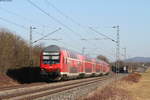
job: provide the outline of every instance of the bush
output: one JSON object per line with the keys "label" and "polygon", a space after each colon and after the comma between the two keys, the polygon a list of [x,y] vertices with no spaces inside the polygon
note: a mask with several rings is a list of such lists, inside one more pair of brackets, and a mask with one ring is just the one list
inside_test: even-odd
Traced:
{"label": "bush", "polygon": [[42,81],[42,80],[40,76],[40,68],[38,67],[24,67],[15,69],[10,69],[7,71],[7,75],[12,79],[15,80],[20,83],[22,84],[23,82],[23,84],[26,83],[43,82]]}

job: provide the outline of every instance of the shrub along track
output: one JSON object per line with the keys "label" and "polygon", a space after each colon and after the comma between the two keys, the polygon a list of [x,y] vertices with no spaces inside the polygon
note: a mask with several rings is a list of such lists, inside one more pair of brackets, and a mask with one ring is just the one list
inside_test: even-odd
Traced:
{"label": "shrub along track", "polygon": [[109,79],[113,77],[112,75],[107,75],[109,76],[105,76],[99,77],[89,78],[77,80],[66,81],[64,82],[59,82],[47,84],[42,84],[42,83],[40,84],[27,86],[27,85],[25,86],[8,89],[9,88],[2,90],[1,88],[0,95],[0,99],[7,100],[31,100],[45,96],[46,96],[59,93],[67,90],[79,87],[88,85],[94,83]]}

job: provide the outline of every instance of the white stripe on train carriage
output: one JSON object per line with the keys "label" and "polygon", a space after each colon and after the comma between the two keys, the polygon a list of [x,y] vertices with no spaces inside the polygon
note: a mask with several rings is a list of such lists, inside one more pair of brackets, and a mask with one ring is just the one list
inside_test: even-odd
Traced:
{"label": "white stripe on train carriage", "polygon": [[78,76],[80,74],[78,73],[73,73],[65,72],[61,72],[61,75],[74,76]]}
{"label": "white stripe on train carriage", "polygon": [[61,72],[61,75],[74,76],[79,76],[81,74],[89,75],[96,74],[96,75],[103,74],[107,74],[103,72],[90,73],[82,73],[84,72],[77,73],[73,73],[65,72]]}

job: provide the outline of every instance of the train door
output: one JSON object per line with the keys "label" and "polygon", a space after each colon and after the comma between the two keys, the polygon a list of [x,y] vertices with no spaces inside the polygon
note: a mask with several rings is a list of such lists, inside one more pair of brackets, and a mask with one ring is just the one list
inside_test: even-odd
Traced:
{"label": "train door", "polygon": [[61,54],[61,60],[62,72],[65,74],[69,73],[68,72],[68,65],[67,56],[67,52],[66,51],[62,51]]}

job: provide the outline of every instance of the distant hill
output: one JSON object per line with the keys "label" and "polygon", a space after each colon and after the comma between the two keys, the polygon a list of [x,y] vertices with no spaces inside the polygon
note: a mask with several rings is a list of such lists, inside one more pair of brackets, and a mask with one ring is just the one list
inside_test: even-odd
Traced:
{"label": "distant hill", "polygon": [[129,62],[150,62],[150,57],[135,57],[127,59],[124,61]]}

